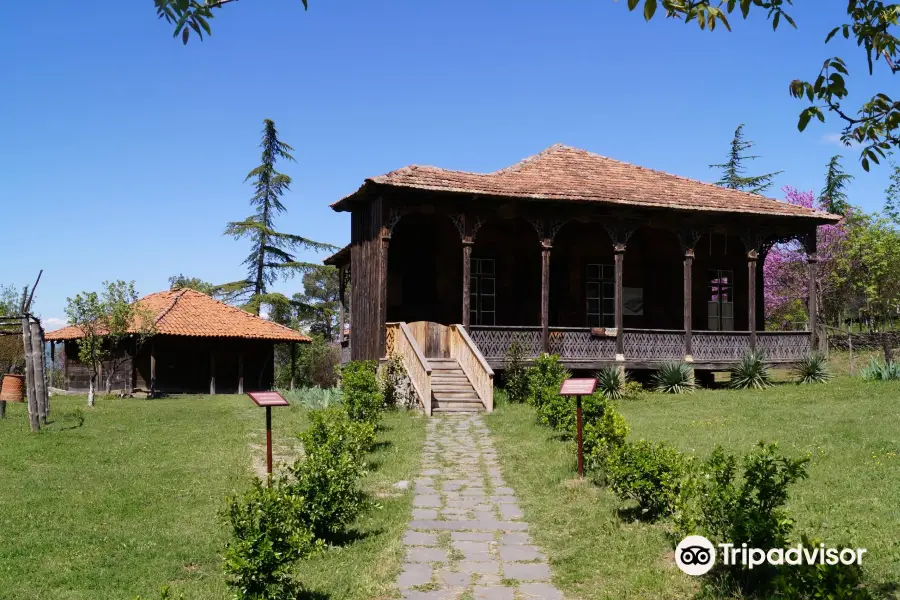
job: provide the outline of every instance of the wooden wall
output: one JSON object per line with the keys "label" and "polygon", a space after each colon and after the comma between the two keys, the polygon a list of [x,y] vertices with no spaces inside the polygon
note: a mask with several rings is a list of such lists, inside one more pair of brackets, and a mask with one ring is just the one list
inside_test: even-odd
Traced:
{"label": "wooden wall", "polygon": [[383,265],[383,203],[380,197],[358,205],[352,212],[351,221],[351,306],[353,311],[351,333],[351,356],[353,360],[380,358],[383,353],[383,342],[386,307],[386,300],[382,294],[385,289]]}

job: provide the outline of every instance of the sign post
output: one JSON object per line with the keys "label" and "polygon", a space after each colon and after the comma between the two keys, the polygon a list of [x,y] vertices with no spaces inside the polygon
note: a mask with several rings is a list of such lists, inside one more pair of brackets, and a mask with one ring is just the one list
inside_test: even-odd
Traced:
{"label": "sign post", "polygon": [[266,409],[266,445],[267,485],[271,484],[271,477],[273,472],[272,455],[271,407],[276,406],[287,406],[290,404],[277,392],[249,392],[248,395],[255,404]]}
{"label": "sign post", "polygon": [[579,478],[583,479],[584,473],[583,446],[582,400],[582,395],[592,395],[596,388],[597,382],[597,378],[572,378],[564,381],[558,393],[562,396],[576,396],[576,424],[577,446],[577,465]]}

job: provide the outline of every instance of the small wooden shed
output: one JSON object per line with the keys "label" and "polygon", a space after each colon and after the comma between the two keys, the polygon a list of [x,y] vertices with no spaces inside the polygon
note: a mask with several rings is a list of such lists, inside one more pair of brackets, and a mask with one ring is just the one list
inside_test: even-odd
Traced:
{"label": "small wooden shed", "polygon": [[[155,315],[156,334],[139,348],[135,341],[125,347],[112,376],[112,388],[120,391],[151,390],[170,393],[238,393],[271,389],[274,382],[274,348],[276,344],[309,343],[311,339],[299,332],[267,320],[193,290],[184,289],[153,293],[137,301],[140,305]],[[78,361],[78,342],[82,335],[77,327],[70,326],[45,334],[54,352],[56,342],[64,344],[64,370],[65,390],[85,391],[89,388],[90,373],[88,368]],[[113,364],[103,364],[97,386],[102,390]]]}

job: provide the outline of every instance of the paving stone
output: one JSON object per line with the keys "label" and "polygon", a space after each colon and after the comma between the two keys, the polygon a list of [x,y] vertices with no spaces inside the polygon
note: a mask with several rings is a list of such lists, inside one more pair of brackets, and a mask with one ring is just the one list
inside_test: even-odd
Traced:
{"label": "paving stone", "polygon": [[407,562],[429,563],[436,562],[445,562],[448,560],[446,551],[439,548],[417,547],[410,547],[407,551]]}
{"label": "paving stone", "polygon": [[499,548],[499,555],[502,560],[510,562],[521,561],[530,561],[545,558],[537,549],[532,546],[520,545],[522,546],[505,546],[501,545]]}
{"label": "paving stone", "polygon": [[441,507],[441,499],[439,495],[433,494],[426,494],[424,495],[416,495],[413,500],[413,506],[418,507]]}
{"label": "paving stone", "polygon": [[468,587],[471,584],[472,574],[470,573],[455,571],[451,571],[447,569],[443,569],[437,572],[437,579],[441,582],[448,586]]}
{"label": "paving stone", "polygon": [[526,583],[519,586],[518,590],[526,599],[555,600],[563,600],[563,595],[554,586],[544,583]]}
{"label": "paving stone", "polygon": [[513,588],[502,586],[476,586],[473,591],[473,598],[476,600],[514,600],[514,592]]}
{"label": "paving stone", "polygon": [[521,511],[516,505],[510,504],[499,504],[499,510],[501,518],[509,520],[519,519],[523,517],[523,513]]}
{"label": "paving stone", "polygon": [[423,476],[434,476],[441,475],[441,470],[438,468],[432,468],[428,469],[425,469],[422,473]]}
{"label": "paving stone", "polygon": [[520,531],[528,529],[527,523],[523,522],[489,520],[481,521],[472,520],[454,521],[455,522],[420,519],[411,520],[409,527],[413,529],[428,530],[437,530],[460,531],[474,530],[479,531]]}
{"label": "paving stone", "polygon": [[518,533],[509,533],[501,535],[501,543],[504,545],[523,545],[531,543],[528,534]]}
{"label": "paving stone", "polygon": [[405,591],[402,597],[407,600],[447,600],[456,598],[458,594],[454,589],[439,589],[425,592],[412,590]]}
{"label": "paving stone", "polygon": [[[513,496],[514,492],[511,488],[507,487],[498,487],[493,491],[498,495],[504,495]],[[417,481],[418,484],[418,480]]]}
{"label": "paving stone", "polygon": [[506,578],[524,582],[535,581],[546,581],[550,579],[551,574],[549,566],[545,563],[503,563],[503,576]]}
{"label": "paving stone", "polygon": [[403,541],[405,545],[412,546],[438,546],[438,540],[437,535],[413,531],[408,531],[404,534]]}
{"label": "paving stone", "polygon": [[[490,533],[464,532],[451,532],[451,540],[458,541],[494,541],[494,535]],[[514,534],[506,534],[509,535],[516,535]]]}
{"label": "paving stone", "polygon": [[416,586],[423,585],[430,583],[432,579],[432,568],[430,565],[421,563],[407,563],[403,565],[403,570],[398,579],[397,585],[401,590]]}
{"label": "paving stone", "polygon": [[425,509],[417,508],[412,510],[412,518],[419,520],[424,520],[437,519],[438,511],[434,509]]}
{"label": "paving stone", "polygon": [[499,571],[500,563],[497,561],[488,562],[462,561],[457,565],[461,572],[471,573],[499,575]]}

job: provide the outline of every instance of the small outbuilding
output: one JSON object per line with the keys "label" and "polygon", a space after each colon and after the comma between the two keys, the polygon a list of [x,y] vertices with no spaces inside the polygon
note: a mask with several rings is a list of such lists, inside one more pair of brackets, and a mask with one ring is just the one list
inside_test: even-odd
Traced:
{"label": "small outbuilding", "polygon": [[[125,345],[120,356],[102,366],[97,386],[102,389],[112,369],[111,388],[127,392],[142,390],[171,393],[238,393],[271,389],[274,382],[274,348],[276,344],[291,344],[293,353],[295,343],[310,343],[310,338],[296,331],[216,300],[205,294],[189,289],[155,292],[138,300],[139,304],[155,316],[155,334],[139,347],[136,339]],[[57,342],[64,344],[64,373],[65,389],[71,391],[87,391],[91,374],[88,367],[78,361],[78,344],[82,334],[78,327],[69,326],[46,334],[53,353]]]}

